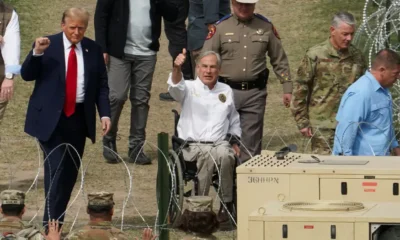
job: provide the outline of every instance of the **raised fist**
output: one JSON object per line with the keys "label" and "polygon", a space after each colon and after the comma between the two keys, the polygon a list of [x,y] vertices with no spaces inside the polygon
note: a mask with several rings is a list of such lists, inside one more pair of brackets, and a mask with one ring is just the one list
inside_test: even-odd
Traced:
{"label": "raised fist", "polygon": [[35,54],[41,54],[48,48],[50,44],[50,40],[48,38],[44,37],[40,37],[35,40],[35,49],[34,47]]}

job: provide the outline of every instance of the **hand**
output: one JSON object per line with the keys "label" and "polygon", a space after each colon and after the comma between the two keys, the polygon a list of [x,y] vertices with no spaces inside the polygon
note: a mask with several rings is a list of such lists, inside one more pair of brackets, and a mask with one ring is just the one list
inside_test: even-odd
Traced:
{"label": "hand", "polygon": [[105,61],[105,65],[108,65],[109,61],[109,57],[108,53],[103,53],[104,61]]}
{"label": "hand", "polygon": [[287,109],[288,108],[290,107],[290,106],[292,95],[291,93],[286,93],[284,94],[283,95],[283,103]]}
{"label": "hand", "polygon": [[208,31],[211,32],[214,24],[207,24],[208,28]]}
{"label": "hand", "polygon": [[105,136],[109,131],[111,126],[111,122],[110,118],[106,117],[104,117],[101,119],[102,127],[102,136]]}
{"label": "hand", "polygon": [[45,235],[45,239],[48,240],[60,240],[61,238],[62,228],[63,227],[59,228],[59,223],[58,219],[56,222],[54,219],[51,221],[49,220],[48,224],[48,228],[49,230],[47,235]]}
{"label": "hand", "polygon": [[[142,236],[142,240],[154,240],[158,237],[157,236],[153,236],[152,231],[152,229],[148,228],[147,228],[143,230]],[[138,240],[138,238],[135,238],[135,240]]]}
{"label": "hand", "polygon": [[0,89],[1,89],[0,94],[0,100],[7,101],[11,99],[13,95],[13,86],[14,82],[15,81],[4,78],[3,82]]}
{"label": "hand", "polygon": [[0,44],[3,44],[4,43],[4,39],[2,35],[0,35]]}
{"label": "hand", "polygon": [[311,128],[304,128],[300,130],[301,134],[306,137],[312,137],[312,133]]}
{"label": "hand", "polygon": [[50,44],[50,40],[48,38],[44,37],[41,37],[37,38],[35,42],[35,46],[34,50],[36,54],[41,54],[48,48]]}
{"label": "hand", "polygon": [[400,156],[400,147],[395,147],[393,150],[395,156]]}
{"label": "hand", "polygon": [[240,146],[239,148],[238,143],[237,145],[236,143],[232,145],[232,147],[234,151],[236,156],[239,157],[240,157]]}
{"label": "hand", "polygon": [[181,67],[186,60],[186,49],[184,48],[181,54],[179,54],[176,58],[174,62],[174,67],[178,68],[182,68]]}

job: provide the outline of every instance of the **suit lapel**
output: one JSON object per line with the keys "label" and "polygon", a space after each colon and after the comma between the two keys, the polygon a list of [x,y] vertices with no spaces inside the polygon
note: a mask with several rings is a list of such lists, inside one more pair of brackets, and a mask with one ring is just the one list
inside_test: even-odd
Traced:
{"label": "suit lapel", "polygon": [[84,64],[84,84],[86,90],[88,82],[89,76],[89,50],[86,43],[85,38],[81,40],[81,43],[83,60]]}
{"label": "suit lapel", "polygon": [[[58,58],[60,65],[60,80],[64,82],[65,82],[66,78],[65,56],[65,55],[63,39],[63,33],[61,32],[55,36],[55,40],[54,47],[56,52],[55,57]],[[52,43],[51,44],[52,46]]]}

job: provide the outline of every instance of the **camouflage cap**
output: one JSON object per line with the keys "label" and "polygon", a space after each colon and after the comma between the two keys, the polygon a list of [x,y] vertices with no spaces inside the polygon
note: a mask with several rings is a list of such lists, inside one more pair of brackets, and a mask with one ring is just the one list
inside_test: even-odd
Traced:
{"label": "camouflage cap", "polygon": [[113,193],[103,192],[95,192],[97,193],[92,193],[88,194],[88,206],[113,206],[114,204],[113,197]]}
{"label": "camouflage cap", "polygon": [[213,200],[211,197],[207,196],[192,196],[186,199],[186,203],[188,204],[188,210],[194,212],[208,212],[212,211],[212,208]]}
{"label": "camouflage cap", "polygon": [[24,204],[25,198],[25,193],[21,191],[17,190],[5,190],[0,193],[1,204],[5,205],[10,204],[20,205]]}

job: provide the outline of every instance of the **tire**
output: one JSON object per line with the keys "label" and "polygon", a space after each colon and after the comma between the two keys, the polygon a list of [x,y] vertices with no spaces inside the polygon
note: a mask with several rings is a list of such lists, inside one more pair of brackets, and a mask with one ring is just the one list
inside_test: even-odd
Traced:
{"label": "tire", "polygon": [[[172,227],[176,227],[179,223],[180,217],[183,211],[184,191],[183,171],[181,163],[178,156],[175,151],[171,150],[169,152],[169,162],[172,170],[175,171],[175,174],[172,174],[170,178],[170,188],[172,195],[172,200],[169,207],[169,222]],[[171,189],[174,181],[174,189]]]}

